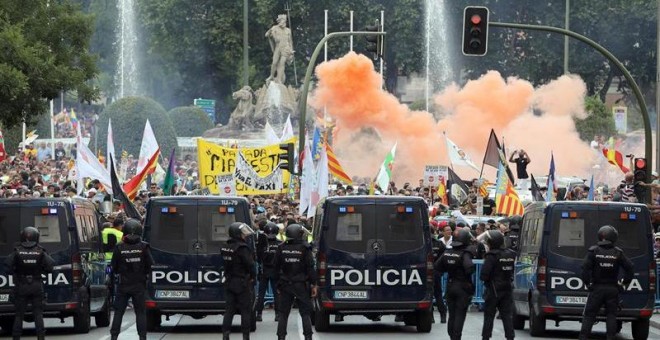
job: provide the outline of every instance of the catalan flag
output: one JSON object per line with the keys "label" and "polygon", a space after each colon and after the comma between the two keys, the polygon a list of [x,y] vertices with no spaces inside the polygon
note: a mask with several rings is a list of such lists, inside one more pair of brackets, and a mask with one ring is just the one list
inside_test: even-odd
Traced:
{"label": "catalan flag", "polygon": [[622,153],[613,148],[607,149],[609,148],[603,148],[602,151],[603,154],[607,159],[610,164],[618,166],[620,169],[624,174],[630,171],[624,164],[623,157]]}
{"label": "catalan flag", "polygon": [[504,165],[500,162],[498,169],[498,174],[496,194],[496,213],[508,216],[517,215],[522,215],[524,212],[524,207],[521,202],[516,191],[511,183],[505,170]]}
{"label": "catalan flag", "polygon": [[328,169],[330,173],[335,177],[347,184],[352,184],[351,178],[346,174],[333,151],[331,146],[327,143],[325,143],[326,150],[328,161]]}

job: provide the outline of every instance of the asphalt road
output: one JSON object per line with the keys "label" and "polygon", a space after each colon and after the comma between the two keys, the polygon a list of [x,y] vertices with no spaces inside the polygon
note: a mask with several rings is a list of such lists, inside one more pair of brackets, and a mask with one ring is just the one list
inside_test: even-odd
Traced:
{"label": "asphalt road", "polygon": [[[374,322],[360,316],[346,317],[344,322],[334,323],[332,315],[330,332],[314,334],[314,339],[323,340],[339,339],[344,340],[349,339],[432,339],[447,338],[446,328],[444,324],[434,323],[431,333],[417,333],[414,327],[407,327],[400,323],[395,323],[393,317],[387,315],[379,322]],[[164,321],[158,332],[148,333],[148,340],[165,339],[169,340],[182,339],[188,340],[217,339],[221,337],[222,316],[210,316],[199,320],[178,316],[171,316],[169,321]],[[106,340],[110,339],[109,328],[97,328],[92,320],[92,329],[89,334],[73,334],[72,323],[70,318],[61,323],[58,319],[46,319],[47,339],[85,339]],[[575,322],[563,322],[557,327],[548,321],[546,339],[577,339],[581,323]],[[259,323],[256,332],[252,333],[251,340],[274,340],[277,328],[272,310],[265,310],[264,321]],[[469,311],[463,333],[463,339],[481,339],[481,329],[483,322],[483,313]],[[129,309],[124,317],[120,339],[138,339],[133,311]],[[303,339],[301,322],[296,309],[289,319],[288,332],[288,339]],[[605,325],[601,323],[595,325],[593,339],[605,339]],[[503,329],[500,320],[496,320],[492,339],[504,339]],[[24,339],[35,339],[34,324],[25,322]],[[617,339],[632,339],[630,323],[626,323]],[[232,339],[241,339],[239,324],[241,317],[235,316]],[[516,339],[542,339],[531,337],[526,329],[522,331],[516,331]],[[660,339],[660,329],[651,327],[649,339]],[[439,316],[436,311],[435,319],[439,322]],[[1,334],[5,337],[9,334]]]}

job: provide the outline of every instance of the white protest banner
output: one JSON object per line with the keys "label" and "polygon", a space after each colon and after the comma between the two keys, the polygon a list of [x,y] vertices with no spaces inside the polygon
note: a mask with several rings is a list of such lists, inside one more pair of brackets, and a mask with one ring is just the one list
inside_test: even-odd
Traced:
{"label": "white protest banner", "polygon": [[265,177],[260,177],[254,169],[245,159],[242,152],[237,152],[236,165],[233,176],[236,180],[248,187],[263,191],[278,191],[283,189],[282,170],[281,168],[277,168]]}
{"label": "white protest banner", "polygon": [[228,196],[236,196],[236,185],[235,180],[233,174],[227,174],[225,175],[218,175],[216,178],[216,184],[219,190],[221,195]]}
{"label": "white protest banner", "polygon": [[424,186],[428,186],[437,187],[442,181],[446,186],[447,180],[449,175],[447,166],[437,165],[426,165],[424,172]]}

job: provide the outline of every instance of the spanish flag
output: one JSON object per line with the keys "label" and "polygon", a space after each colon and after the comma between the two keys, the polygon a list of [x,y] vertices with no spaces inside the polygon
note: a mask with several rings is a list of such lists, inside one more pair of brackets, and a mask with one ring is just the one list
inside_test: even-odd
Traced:
{"label": "spanish flag", "polygon": [[155,169],[160,152],[156,152],[148,161],[146,166],[142,170],[141,172],[137,174],[127,182],[123,185],[123,189],[126,194],[130,200],[134,200],[138,192],[141,185],[146,179],[149,174],[154,172],[149,170]]}
{"label": "spanish flag", "polygon": [[611,149],[603,148],[602,151],[603,154],[607,159],[610,164],[618,166],[620,169],[624,174],[630,171],[624,164],[623,156],[622,153],[613,148]]}
{"label": "spanish flag", "polygon": [[347,184],[352,184],[352,180],[345,172],[339,162],[330,145],[326,142],[325,144],[328,161],[328,169],[330,173],[335,177]]}

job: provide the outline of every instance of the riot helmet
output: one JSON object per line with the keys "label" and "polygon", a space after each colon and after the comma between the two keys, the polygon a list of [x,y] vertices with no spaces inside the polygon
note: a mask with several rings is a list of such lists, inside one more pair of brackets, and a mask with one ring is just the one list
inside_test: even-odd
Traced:
{"label": "riot helmet", "polygon": [[33,247],[37,245],[39,243],[40,233],[38,229],[34,227],[30,226],[24,228],[21,232],[20,237],[21,241],[21,245],[25,247]]}
{"label": "riot helmet", "polygon": [[266,234],[267,238],[271,240],[276,239],[277,236],[279,232],[279,228],[276,224],[272,222],[268,222],[264,227],[264,233]]}
{"label": "riot helmet", "polygon": [[616,242],[618,238],[618,232],[613,226],[609,225],[605,225],[600,228],[598,232],[598,240],[599,240],[598,244],[601,245],[614,245]]}
{"label": "riot helmet", "polygon": [[465,247],[469,245],[472,239],[472,236],[470,232],[466,229],[460,228],[462,229],[457,229],[454,233],[452,240],[451,245],[454,248]]}
{"label": "riot helmet", "polygon": [[492,249],[499,249],[503,247],[504,243],[504,235],[498,230],[490,230],[485,232],[486,236],[485,238],[489,248]]}
{"label": "riot helmet", "polygon": [[237,240],[243,240],[244,238],[254,234],[254,231],[246,224],[242,222],[234,222],[230,224],[228,233],[231,238]]}
{"label": "riot helmet", "polygon": [[509,218],[509,229],[514,230],[520,230],[520,229],[522,222],[522,217],[519,215],[514,215]]}
{"label": "riot helmet", "polygon": [[140,221],[136,219],[130,218],[124,224],[122,230],[124,236],[133,235],[138,236],[142,236],[142,225]]}
{"label": "riot helmet", "polygon": [[299,224],[294,223],[287,226],[285,233],[287,239],[292,240],[302,241],[304,236],[308,233],[307,229],[306,229]]}

